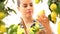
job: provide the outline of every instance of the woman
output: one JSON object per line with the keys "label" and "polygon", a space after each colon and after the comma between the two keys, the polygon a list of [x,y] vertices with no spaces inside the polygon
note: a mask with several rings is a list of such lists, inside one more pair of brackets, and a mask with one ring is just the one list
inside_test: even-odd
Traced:
{"label": "woman", "polygon": [[[18,4],[18,9],[20,12],[22,16],[21,16],[21,23],[19,25],[18,29],[17,29],[17,34],[52,34],[50,27],[49,22],[47,18],[45,15],[41,15],[41,16],[39,16],[39,18],[43,18],[43,17],[46,18],[46,20],[43,20],[43,19],[38,19],[38,21],[37,20],[35,20],[32,18],[33,12],[34,11],[33,3],[32,2],[33,0],[17,0],[17,4]],[[41,25],[41,24],[43,24]],[[44,25],[42,26],[42,25]],[[39,21],[39,22],[38,21]],[[44,26],[44,27],[43,27]]]}

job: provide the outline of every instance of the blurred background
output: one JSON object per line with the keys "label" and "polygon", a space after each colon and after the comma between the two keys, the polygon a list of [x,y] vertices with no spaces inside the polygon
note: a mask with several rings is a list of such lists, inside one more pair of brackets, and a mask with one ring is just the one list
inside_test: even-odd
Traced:
{"label": "blurred background", "polygon": [[[5,4],[4,7],[6,8],[4,10],[7,11],[6,13],[7,13],[6,16],[3,19],[0,19],[0,21],[3,21],[5,23],[5,27],[10,27],[12,24],[16,24],[16,25],[20,23],[20,17],[21,15],[20,15],[20,12],[17,10],[17,3],[16,0],[13,0],[13,1],[12,0],[5,0],[4,3]],[[38,0],[33,0],[33,4],[34,4],[34,14],[33,17],[35,20],[39,11],[40,12],[41,10],[44,10],[45,11],[45,13],[48,18],[48,15],[50,15],[51,14],[51,8],[49,9],[49,8],[51,4],[50,5],[48,5],[48,0],[40,0],[39,4],[38,2],[37,3],[35,1],[38,1]],[[51,26],[51,28],[54,34],[58,34],[58,21],[60,21],[60,18],[59,17],[56,17],[56,22],[53,23],[52,21],[50,21],[50,26]],[[55,1],[54,0],[52,2],[54,3]],[[1,15],[1,13],[0,14]],[[6,10],[5,10],[6,9]],[[0,11],[1,12],[1,11]],[[2,11],[3,12],[3,11]],[[5,14],[5,13],[4,14]],[[51,19],[51,18],[50,19]]]}

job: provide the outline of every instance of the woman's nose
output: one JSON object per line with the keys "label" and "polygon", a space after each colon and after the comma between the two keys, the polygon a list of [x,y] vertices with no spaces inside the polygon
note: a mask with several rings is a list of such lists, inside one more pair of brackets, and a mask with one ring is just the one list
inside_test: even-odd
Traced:
{"label": "woman's nose", "polygon": [[26,8],[29,10],[32,8],[29,6]]}

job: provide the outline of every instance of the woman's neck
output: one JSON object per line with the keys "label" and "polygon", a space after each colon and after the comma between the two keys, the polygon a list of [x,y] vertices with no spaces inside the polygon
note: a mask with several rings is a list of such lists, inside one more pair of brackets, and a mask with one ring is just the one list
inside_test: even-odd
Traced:
{"label": "woman's neck", "polygon": [[33,19],[31,18],[23,18],[24,24],[25,22],[26,27],[30,27],[31,25],[32,23],[33,25],[32,21],[33,23]]}

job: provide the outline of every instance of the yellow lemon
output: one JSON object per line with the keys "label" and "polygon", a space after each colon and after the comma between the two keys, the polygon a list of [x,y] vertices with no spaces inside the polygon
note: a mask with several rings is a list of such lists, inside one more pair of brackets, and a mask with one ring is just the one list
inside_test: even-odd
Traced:
{"label": "yellow lemon", "polygon": [[6,33],[6,29],[5,25],[1,25],[0,28],[0,32],[4,33],[5,31]]}
{"label": "yellow lemon", "polygon": [[53,22],[54,21],[55,24],[56,22],[57,13],[53,11],[51,14],[51,18]]}
{"label": "yellow lemon", "polygon": [[0,12],[0,19],[3,19],[5,15],[4,12]]}
{"label": "yellow lemon", "polygon": [[35,0],[35,2],[37,5],[40,1],[41,0]]}
{"label": "yellow lemon", "polygon": [[54,23],[56,23],[56,18],[51,18]]}
{"label": "yellow lemon", "polygon": [[57,13],[53,11],[51,14],[51,18],[56,18],[57,17]]}
{"label": "yellow lemon", "polygon": [[58,23],[58,34],[60,34],[60,20]]}
{"label": "yellow lemon", "polygon": [[56,10],[57,9],[57,5],[54,3],[52,3],[50,7],[51,10]]}
{"label": "yellow lemon", "polygon": [[42,11],[38,12],[38,16],[39,15],[45,14],[45,10],[40,10]]}
{"label": "yellow lemon", "polygon": [[36,19],[37,21],[39,18],[39,16],[45,14],[45,10],[42,10],[38,12]]}

